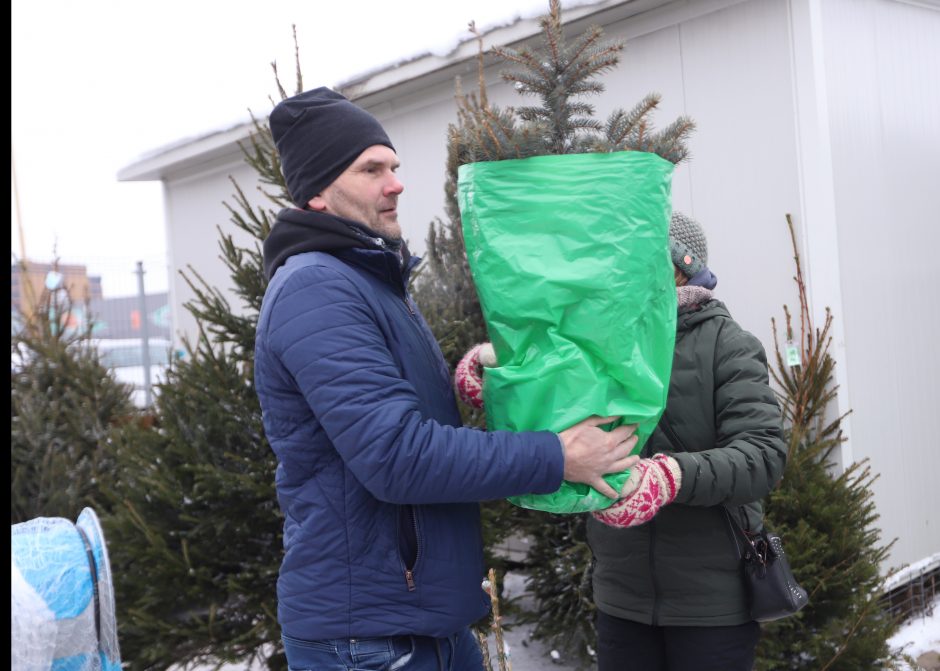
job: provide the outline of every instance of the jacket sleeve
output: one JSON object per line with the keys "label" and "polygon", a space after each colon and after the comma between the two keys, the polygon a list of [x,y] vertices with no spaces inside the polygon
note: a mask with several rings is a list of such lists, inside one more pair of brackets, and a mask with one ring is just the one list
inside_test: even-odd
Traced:
{"label": "jacket sleeve", "polygon": [[422,416],[416,389],[402,375],[368,301],[353,282],[336,269],[314,266],[298,269],[277,294],[266,334],[269,348],[289,373],[319,424],[355,478],[377,499],[398,504],[418,504],[481,501],[528,493],[547,493],[557,490],[562,481],[563,457],[560,440],[553,432],[486,432],[471,428],[446,426]]}
{"label": "jacket sleeve", "polygon": [[766,497],[782,476],[787,454],[783,433],[781,413],[774,393],[770,386],[765,352],[759,340],[730,320],[724,324],[717,337],[714,360],[714,378],[715,446],[698,451],[674,453],[682,472],[682,481],[676,502],[699,506],[740,505]]}

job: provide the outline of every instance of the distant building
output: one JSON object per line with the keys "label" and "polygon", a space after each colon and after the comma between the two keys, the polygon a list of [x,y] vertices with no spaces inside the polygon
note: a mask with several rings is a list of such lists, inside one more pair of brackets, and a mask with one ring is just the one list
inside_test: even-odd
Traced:
{"label": "distant building", "polygon": [[11,308],[14,313],[31,314],[49,283],[64,287],[68,292],[73,302],[77,305],[102,298],[101,278],[97,276],[88,276],[86,266],[78,264],[63,264],[28,261],[11,264]]}
{"label": "distant building", "polygon": [[79,264],[55,264],[29,261],[24,274],[22,264],[12,264],[11,269],[11,312],[14,329],[23,321],[21,315],[31,315],[44,292],[52,288],[64,288],[68,293],[72,302],[72,313],[67,317],[65,327],[76,330],[85,327],[89,320],[93,322],[92,335],[97,339],[125,339],[142,337],[145,323],[147,334],[151,339],[169,340],[170,332],[168,297],[167,292],[145,295],[146,323],[141,317],[141,300],[139,296],[105,298],[102,294],[101,278],[97,276],[87,276],[86,266]]}
{"label": "distant building", "polygon": [[[144,323],[141,314],[141,301],[139,295],[115,298],[101,298],[91,301],[89,306],[90,318],[93,322],[92,334],[98,339],[124,339],[142,336]],[[145,295],[146,309],[146,327],[148,337],[170,340],[170,331],[168,293],[162,293]]]}

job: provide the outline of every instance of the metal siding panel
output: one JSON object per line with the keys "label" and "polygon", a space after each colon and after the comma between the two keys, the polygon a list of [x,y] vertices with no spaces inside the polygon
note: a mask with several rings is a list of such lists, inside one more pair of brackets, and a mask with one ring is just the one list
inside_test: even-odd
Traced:
{"label": "metal siding panel", "polygon": [[829,0],[824,5],[827,74],[844,315],[847,357],[850,368],[853,444],[856,460],[868,458],[879,478],[873,487],[885,541],[898,537],[888,564],[895,567],[940,551],[940,489],[935,485],[940,466],[940,441],[931,421],[940,405],[940,359],[933,341],[940,327],[940,316],[930,300],[932,258],[940,247],[940,191],[937,187],[940,159],[940,11],[891,0]]}
{"label": "metal siding panel", "polygon": [[229,178],[234,178],[254,207],[271,207],[270,202],[256,190],[257,173],[236,155],[225,160],[219,160],[210,166],[204,165],[198,175],[165,183],[165,196],[166,219],[171,243],[168,247],[171,267],[169,287],[174,346],[182,349],[179,334],[186,334],[193,344],[198,333],[196,320],[184,305],[195,298],[194,292],[180,275],[181,270],[199,286],[190,266],[210,285],[223,291],[234,310],[243,309],[242,301],[234,292],[230,272],[221,259],[220,239],[217,225],[226,234],[232,235],[237,245],[253,247],[253,239],[231,222],[230,214],[221,203],[228,203],[238,211],[234,198],[235,190]]}
{"label": "metal siding panel", "polygon": [[703,224],[709,236],[709,265],[719,278],[717,296],[725,300],[739,323],[759,337],[772,357],[771,317],[783,317],[778,306],[795,301],[792,258],[784,214],[800,215],[800,207],[786,3],[769,1],[754,1],[728,8],[680,25],[682,70],[686,109],[700,126],[691,141],[693,157],[688,169],[691,175],[691,214]]}

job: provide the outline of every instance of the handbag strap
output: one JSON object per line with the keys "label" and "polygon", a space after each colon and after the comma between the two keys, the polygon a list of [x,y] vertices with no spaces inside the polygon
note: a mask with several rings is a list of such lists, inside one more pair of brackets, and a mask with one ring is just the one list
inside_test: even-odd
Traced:
{"label": "handbag strap", "polygon": [[743,538],[753,551],[755,556],[759,557],[760,555],[756,546],[747,533],[726,507],[723,507],[724,512],[733,536],[739,557],[743,557],[743,552],[738,540],[739,537]]}

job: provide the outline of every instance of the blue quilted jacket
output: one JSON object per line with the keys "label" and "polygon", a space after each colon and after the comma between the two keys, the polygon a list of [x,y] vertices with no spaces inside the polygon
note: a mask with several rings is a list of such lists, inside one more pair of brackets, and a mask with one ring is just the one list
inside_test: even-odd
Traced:
{"label": "blue quilted jacket", "polygon": [[432,334],[406,290],[408,274],[417,262],[356,224],[318,213],[287,209],[281,213],[263,250],[271,279],[265,294],[257,328],[255,379],[267,437],[278,459],[276,482],[279,502],[284,514],[284,557],[278,581],[278,616],[288,648],[292,641],[410,634],[443,637],[485,616],[489,603],[480,585],[484,572],[478,502],[529,492],[553,492],[560,486],[563,469],[562,445],[553,433],[486,432],[461,427],[448,369]]}

